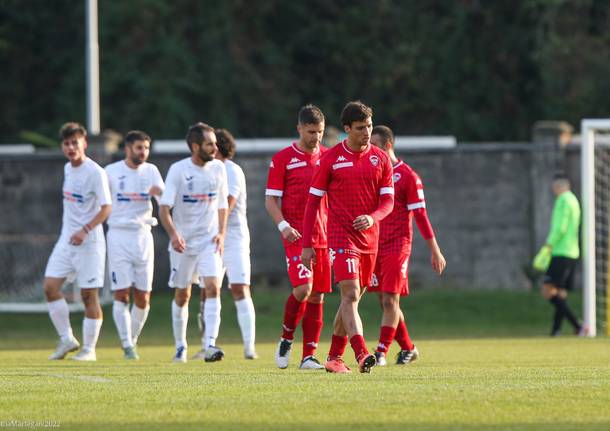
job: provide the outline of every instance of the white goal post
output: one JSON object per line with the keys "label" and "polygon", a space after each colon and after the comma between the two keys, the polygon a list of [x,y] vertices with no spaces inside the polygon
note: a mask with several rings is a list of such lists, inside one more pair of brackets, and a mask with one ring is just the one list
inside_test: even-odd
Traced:
{"label": "white goal post", "polygon": [[[597,222],[596,216],[598,212],[608,211],[608,208],[596,208],[596,162],[595,158],[596,150],[596,131],[610,131],[610,119],[582,119],[581,124],[581,172],[582,228],[583,284],[583,325],[588,328],[588,335],[594,338],[597,334],[598,311],[604,314],[603,321],[607,331],[609,330],[608,323],[608,314],[607,305],[608,285],[607,262],[602,263],[603,273],[601,279],[606,281],[604,286],[597,286],[597,278],[599,274],[596,244]],[[605,298],[603,310],[598,310],[597,292],[602,292]],[[608,215],[603,218],[607,219]]]}

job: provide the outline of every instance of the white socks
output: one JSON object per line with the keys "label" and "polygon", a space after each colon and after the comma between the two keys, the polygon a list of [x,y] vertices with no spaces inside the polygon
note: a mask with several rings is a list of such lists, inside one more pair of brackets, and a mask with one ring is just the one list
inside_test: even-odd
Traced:
{"label": "white socks", "polygon": [[132,336],[132,326],[131,317],[129,311],[128,304],[121,301],[117,301],[115,300],[113,304],[113,317],[118,333],[123,348],[133,347]]}
{"label": "white socks", "polygon": [[150,307],[149,305],[142,309],[133,304],[131,310],[131,333],[133,345],[136,345],[138,338],[147,319],[149,313]]}
{"label": "white socks", "polygon": [[66,300],[63,298],[58,300],[50,302],[47,302],[50,318],[60,338],[65,341],[73,337],[73,334],[69,318],[69,309]]}
{"label": "white socks", "polygon": [[185,304],[183,307],[179,307],[174,300],[172,303],[172,315],[173,333],[174,335],[176,348],[181,347],[187,347],[186,335],[189,312],[188,309],[188,305]]}
{"label": "white socks", "polygon": [[253,304],[252,298],[249,297],[235,302],[237,313],[237,318],[240,327],[245,350],[253,351],[255,342],[255,310]]}
{"label": "white socks", "polygon": [[204,320],[205,324],[204,339],[202,340],[204,349],[210,346],[215,346],[217,337],[218,337],[221,318],[220,315],[221,306],[220,297],[214,298],[206,298],[204,309]]}
{"label": "white socks", "polygon": [[102,323],[102,319],[92,319],[85,317],[83,321],[83,351],[94,352],[98,339]]}

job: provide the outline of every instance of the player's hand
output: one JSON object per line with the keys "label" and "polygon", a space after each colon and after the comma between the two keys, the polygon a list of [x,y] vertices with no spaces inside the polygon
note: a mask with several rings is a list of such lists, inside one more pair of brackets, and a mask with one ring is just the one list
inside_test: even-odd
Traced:
{"label": "player's hand", "polygon": [[160,187],[156,186],[152,186],[149,191],[149,195],[152,196],[161,196],[162,194],[162,190]]}
{"label": "player's hand", "polygon": [[283,238],[288,241],[292,243],[301,238],[302,236],[298,231],[290,226],[285,227],[281,232]]}
{"label": "player's hand", "polygon": [[353,222],[353,226],[355,230],[360,231],[366,230],[374,225],[374,219],[369,215],[359,215]]}
{"label": "player's hand", "polygon": [[311,271],[312,269],[312,264],[315,264],[316,261],[315,252],[313,248],[303,248],[302,250],[301,259],[302,263],[307,269]]}
{"label": "player's hand", "polygon": [[171,243],[172,247],[176,252],[181,253],[185,251],[186,247],[186,243],[184,239],[182,238],[180,234],[176,233],[171,237]]}
{"label": "player's hand", "polygon": [[81,245],[85,239],[87,235],[87,233],[84,229],[80,229],[79,231],[74,234],[70,237],[69,244],[77,246]]}
{"label": "player's hand", "polygon": [[444,257],[439,249],[437,249],[432,251],[431,256],[431,261],[432,267],[434,271],[435,272],[440,275],[444,270],[446,267],[446,261]]}
{"label": "player's hand", "polygon": [[224,250],[224,246],[225,234],[223,233],[219,233],[213,237],[212,241],[215,243],[216,247],[216,251],[221,255],[223,254]]}

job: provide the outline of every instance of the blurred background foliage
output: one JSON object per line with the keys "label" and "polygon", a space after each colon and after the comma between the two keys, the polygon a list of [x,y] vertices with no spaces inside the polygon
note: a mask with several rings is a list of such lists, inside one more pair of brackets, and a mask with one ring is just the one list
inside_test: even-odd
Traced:
{"label": "blurred background foliage", "polygon": [[[610,2],[603,0],[516,0],[512,2],[475,0],[308,0],[298,1],[276,0],[99,0],[99,26],[102,127],[124,132],[136,128],[146,130],[155,138],[182,138],[188,125],[199,120],[232,130],[239,137],[293,136],[297,110],[303,103],[315,103],[325,111],[329,124],[339,125],[339,112],[346,101],[359,98],[374,107],[374,122],[389,124],[399,134],[452,134],[462,141],[528,140],[532,123],[542,119],[565,120],[577,125],[581,117],[610,116]],[[0,142],[24,142],[35,136],[39,145],[55,137],[59,125],[68,120],[86,121],[84,0],[0,0]]]}

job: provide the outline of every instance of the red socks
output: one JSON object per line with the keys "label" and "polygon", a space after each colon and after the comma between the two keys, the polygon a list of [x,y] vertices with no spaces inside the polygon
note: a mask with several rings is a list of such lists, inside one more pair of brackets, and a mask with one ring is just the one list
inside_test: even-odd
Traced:
{"label": "red socks", "polygon": [[350,338],[350,343],[355,354],[356,359],[358,360],[364,355],[368,355],[368,352],[363,335],[357,334]]}
{"label": "red socks", "polygon": [[307,302],[302,322],[303,342],[303,358],[313,355],[318,345],[320,335],[323,325],[323,303],[313,303]]}
{"label": "red socks", "polygon": [[408,331],[404,320],[400,320],[395,333],[395,339],[400,346],[401,350],[410,350],[410,351],[414,349],[414,345],[411,339],[410,339]]}
{"label": "red socks", "polygon": [[290,294],[287,300],[285,305],[283,325],[283,329],[282,338],[289,340],[293,340],[294,336],[294,332],[304,314],[306,306],[306,302],[300,302],[295,298],[293,294]]}
{"label": "red socks", "polygon": [[332,338],[331,345],[328,356],[331,358],[339,358],[343,356],[346,347],[348,342],[348,336],[338,336],[333,333]]}
{"label": "red socks", "polygon": [[391,327],[387,326],[382,326],[380,332],[379,343],[376,350],[379,352],[387,353],[388,350],[391,344],[394,339],[396,332],[396,328]]}

